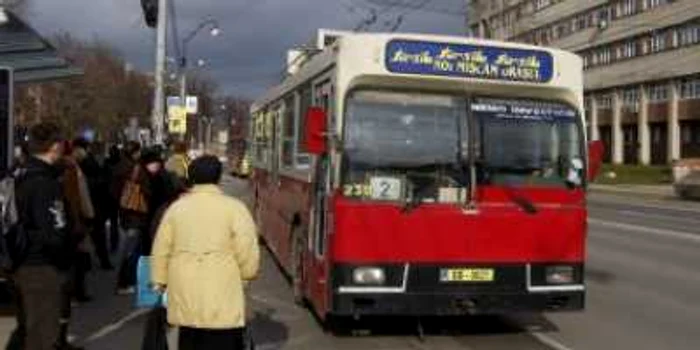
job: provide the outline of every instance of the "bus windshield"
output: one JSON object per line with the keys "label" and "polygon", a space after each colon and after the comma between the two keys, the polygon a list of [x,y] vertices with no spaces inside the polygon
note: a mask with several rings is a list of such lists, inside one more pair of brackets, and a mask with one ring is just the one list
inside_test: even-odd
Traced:
{"label": "bus windshield", "polygon": [[581,130],[577,119],[578,115],[574,109],[564,104],[523,100],[499,99],[476,99],[470,108],[477,122],[480,148],[477,157],[481,183],[501,185],[580,185],[583,180],[583,164],[581,136]]}
{"label": "bus windshield", "polygon": [[435,95],[363,91],[352,95],[347,105],[343,151],[343,180],[345,195],[367,199],[377,199],[412,202],[460,202],[464,200],[469,182],[469,134],[474,136],[473,145],[478,185],[525,186],[580,186],[583,181],[582,134],[577,112],[566,104],[518,99],[469,98],[446,95]]}
{"label": "bus windshield", "polygon": [[[465,100],[453,96],[369,91],[355,92],[348,101],[345,125],[343,171],[345,184],[350,186],[347,192],[359,197],[371,196],[375,199],[403,200],[415,197],[434,198],[429,193],[437,193],[439,187],[465,187],[466,179],[461,162],[461,145],[465,138],[466,107]],[[384,196],[375,196],[370,188],[362,189],[367,184],[373,183],[374,179],[382,179],[395,186],[385,186]],[[354,184],[356,191],[351,189]]]}

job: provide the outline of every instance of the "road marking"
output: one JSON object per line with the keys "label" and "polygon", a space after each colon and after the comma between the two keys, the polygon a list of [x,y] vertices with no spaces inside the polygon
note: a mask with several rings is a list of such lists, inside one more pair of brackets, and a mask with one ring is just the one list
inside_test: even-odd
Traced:
{"label": "road marking", "polygon": [[653,214],[639,211],[631,210],[619,210],[618,213],[627,216],[632,216],[646,218],[653,218],[678,221],[683,221],[700,222],[700,218],[685,216],[678,216],[658,214]]}
{"label": "road marking", "polygon": [[[591,198],[589,201],[589,207],[594,210],[596,202],[607,204],[630,205],[631,200],[635,201],[632,206],[650,209],[656,209],[667,210],[690,213],[700,213],[700,207],[696,208],[687,208],[691,203],[676,202],[666,201],[650,200],[634,198],[630,199],[629,197],[616,197],[616,199],[606,198],[609,200],[598,198]],[[685,204],[682,208],[681,206]]]}
{"label": "road marking", "polygon": [[574,349],[563,344],[554,338],[542,333],[533,332],[529,332],[530,335],[543,344],[555,350],[574,350]]}
{"label": "road marking", "polygon": [[93,342],[106,336],[118,330],[124,326],[128,323],[139,317],[148,313],[151,309],[139,309],[132,312],[124,317],[113,323],[105,326],[96,332],[92,334],[83,340],[85,344]]}
{"label": "road marking", "polygon": [[700,243],[700,235],[692,233],[665,229],[647,227],[645,226],[636,225],[589,218],[588,221],[589,224],[604,226],[630,231],[634,231],[647,234],[672,238],[689,241],[696,243]]}

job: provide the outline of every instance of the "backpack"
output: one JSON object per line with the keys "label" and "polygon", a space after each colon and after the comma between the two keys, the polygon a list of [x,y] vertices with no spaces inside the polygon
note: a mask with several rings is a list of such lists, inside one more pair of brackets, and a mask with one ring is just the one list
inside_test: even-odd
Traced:
{"label": "backpack", "polygon": [[27,257],[29,249],[29,238],[22,222],[20,213],[18,211],[16,200],[16,195],[17,179],[12,175],[0,180],[0,270],[7,272],[14,271],[24,260]]}

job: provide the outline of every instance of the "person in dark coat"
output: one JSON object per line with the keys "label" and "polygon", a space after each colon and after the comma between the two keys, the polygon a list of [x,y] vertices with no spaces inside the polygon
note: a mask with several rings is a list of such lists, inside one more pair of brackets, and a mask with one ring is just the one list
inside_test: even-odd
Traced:
{"label": "person in dark coat", "polygon": [[20,294],[21,304],[18,319],[24,332],[24,350],[52,350],[63,348],[58,345],[62,304],[62,288],[65,283],[66,272],[72,265],[71,257],[73,253],[69,222],[65,210],[66,204],[60,180],[61,173],[57,165],[63,155],[63,145],[59,128],[53,124],[43,123],[35,126],[30,130],[29,147],[30,156],[19,173],[16,195],[18,212],[24,230],[30,239],[27,254],[19,261],[15,261],[16,267],[13,278]]}
{"label": "person in dark coat", "polygon": [[108,184],[103,169],[92,150],[91,145],[88,141],[82,138],[79,138],[73,141],[73,146],[76,159],[87,181],[91,199],[94,209],[94,219],[91,224],[91,229],[90,233],[97,257],[103,270],[111,270],[114,268],[110,261],[107,244],[106,229],[108,198],[109,197]]}
{"label": "person in dark coat", "polygon": [[[144,152],[145,161],[141,163],[146,167],[149,181],[150,195],[148,203],[147,223],[149,229],[152,227],[154,222],[157,221],[157,216],[160,209],[172,201],[184,191],[185,185],[177,175],[172,172],[165,169],[164,165],[164,161],[158,149],[151,149]],[[149,255],[151,250],[152,242],[152,236],[149,230],[143,232],[141,243],[141,255]]]}
{"label": "person in dark coat", "polygon": [[109,247],[111,253],[115,253],[119,247],[120,237],[119,208],[119,201],[111,187],[113,183],[115,187],[118,185],[117,174],[117,170],[122,158],[122,153],[118,146],[114,145],[110,148],[107,157],[104,162],[103,169],[108,188],[108,193],[105,201],[106,207],[107,218],[109,222]]}
{"label": "person in dark coat", "polygon": [[[117,284],[117,293],[122,295],[133,294],[135,290],[137,265],[140,252],[142,236],[148,229],[148,213],[151,197],[150,167],[161,162],[159,155],[151,153],[141,155],[140,148],[133,148],[128,145],[126,158],[117,170],[118,184],[119,191],[114,194],[120,204],[119,214],[125,234],[122,250],[122,262],[119,270]],[[126,208],[121,205],[121,198],[126,190],[125,184],[129,181],[138,185],[143,196],[146,208],[141,212]]]}

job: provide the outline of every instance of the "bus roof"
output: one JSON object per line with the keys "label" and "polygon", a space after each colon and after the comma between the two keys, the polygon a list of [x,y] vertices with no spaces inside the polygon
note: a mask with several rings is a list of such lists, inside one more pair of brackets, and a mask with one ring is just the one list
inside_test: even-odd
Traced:
{"label": "bus roof", "polygon": [[[336,31],[332,33],[339,37],[318,53],[314,55],[294,74],[289,76],[280,84],[274,87],[251,106],[251,111],[255,111],[272,103],[296,88],[328,70],[335,64],[341,62],[353,74],[365,74],[377,76],[408,76],[418,78],[442,79],[446,81],[463,80],[467,79],[475,82],[489,84],[534,84],[542,86],[571,87],[572,90],[582,89],[582,59],[576,54],[559,49],[515,43],[454,36],[406,33],[357,33]],[[503,53],[525,65],[523,70],[509,70],[506,78],[501,77],[497,71],[484,71],[491,77],[481,76],[475,73],[485,73],[467,65],[472,60],[477,63],[494,59]],[[433,67],[434,60],[442,57],[447,58],[455,58],[454,64],[442,70]],[[475,50],[485,52],[485,56],[470,56]],[[512,75],[523,73],[522,79]],[[566,66],[580,69],[563,69]]]}

